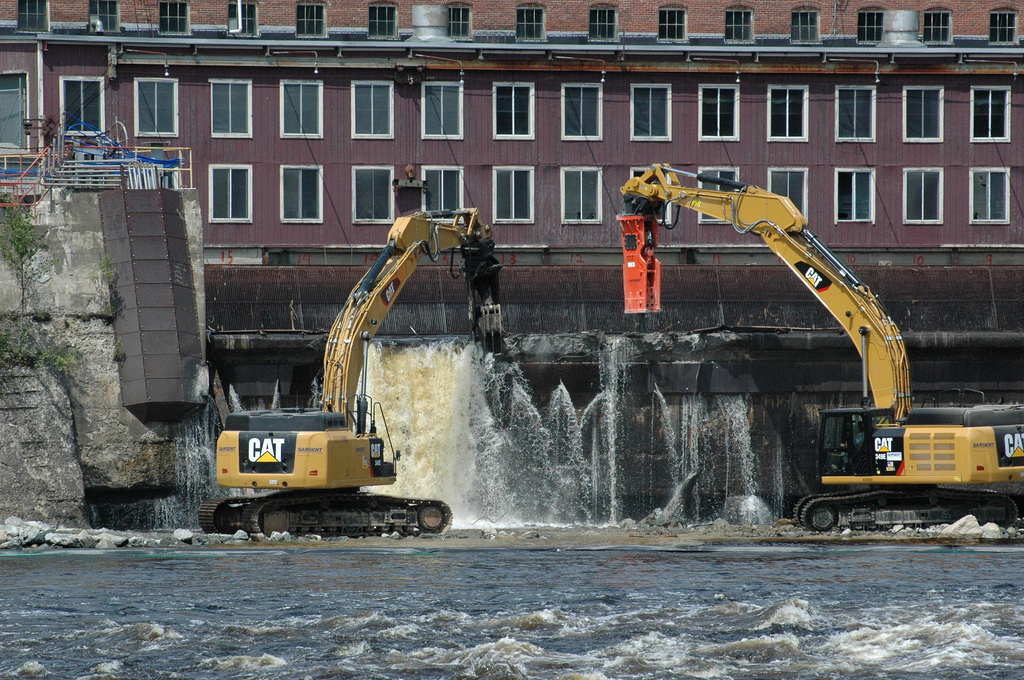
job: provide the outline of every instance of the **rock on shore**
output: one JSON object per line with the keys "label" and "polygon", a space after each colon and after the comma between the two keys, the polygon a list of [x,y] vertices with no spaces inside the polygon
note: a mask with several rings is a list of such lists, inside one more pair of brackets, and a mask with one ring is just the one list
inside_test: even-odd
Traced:
{"label": "rock on shore", "polygon": [[[879,541],[937,540],[944,542],[962,542],[1024,540],[1024,533],[1014,528],[1004,529],[992,523],[981,526],[973,515],[969,515],[952,524],[919,529],[898,525],[887,531],[866,531],[836,530],[823,534],[808,532],[789,520],[780,520],[771,525],[732,525],[721,519],[709,524],[687,525],[674,521],[662,524],[648,521],[623,520],[619,526],[593,527],[558,527],[458,529],[439,535],[404,536],[397,532],[360,540],[415,540],[452,541],[459,546],[508,544],[520,541],[538,542],[556,547],[600,545],[661,544],[665,542],[778,542],[797,541],[826,542],[850,540]],[[182,528],[171,531],[128,532],[105,529],[78,529],[9,517],[0,526],[0,549],[32,550],[69,549],[166,548],[192,546],[231,545],[262,543],[336,543],[352,540],[346,537],[294,536],[288,533],[250,534],[240,530],[232,534],[209,534]]]}

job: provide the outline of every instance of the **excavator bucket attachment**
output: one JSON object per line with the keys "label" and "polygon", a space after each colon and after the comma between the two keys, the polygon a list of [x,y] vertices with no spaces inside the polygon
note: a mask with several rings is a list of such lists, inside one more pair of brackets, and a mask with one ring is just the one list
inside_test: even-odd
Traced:
{"label": "excavator bucket attachment", "polygon": [[660,312],[661,266],[654,254],[657,243],[657,221],[655,217],[643,215],[628,215],[617,218],[621,224],[624,261],[623,267],[625,302],[625,313]]}

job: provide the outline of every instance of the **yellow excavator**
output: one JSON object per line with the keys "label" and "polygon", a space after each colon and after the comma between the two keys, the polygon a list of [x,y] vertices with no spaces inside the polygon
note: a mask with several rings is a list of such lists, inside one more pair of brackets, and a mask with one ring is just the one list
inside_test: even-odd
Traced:
{"label": "yellow excavator", "polygon": [[[453,251],[449,267],[456,277],[454,250],[461,254],[460,272],[466,279],[470,321],[475,339],[489,352],[502,352],[502,330],[498,277],[501,266],[493,255],[494,245],[489,226],[481,222],[476,208],[453,211],[416,214],[399,218],[390,229],[386,246],[352,292],[331,328],[325,348],[323,390],[320,409],[280,409],[229,413],[216,445],[217,482],[222,487],[272,492],[207,500],[200,508],[200,526],[204,531],[220,533],[251,532],[358,536],[393,531],[409,534],[443,532],[451,523],[451,509],[441,500],[399,498],[364,492],[360,488],[394,484],[400,452],[385,446],[386,423],[381,406],[367,395],[366,366],[369,344],[423,255],[436,262],[443,251]],[[378,436],[376,417],[381,416],[385,436]]]}
{"label": "yellow excavator", "polygon": [[[658,212],[667,202],[732,224],[739,233],[759,235],[837,320],[854,343],[862,359],[863,394],[861,407],[822,410],[818,450],[822,485],[846,485],[848,490],[804,496],[796,503],[793,517],[809,530],[824,532],[836,527],[889,528],[896,525],[923,526],[952,522],[969,513],[980,521],[1010,526],[1018,519],[1016,503],[1007,495],[975,485],[1024,481],[1024,408],[1020,405],[989,405],[912,408],[909,364],[902,335],[872,291],[807,228],[807,221],[789,198],[733,180],[656,164],[621,187],[633,214],[620,217],[623,234],[624,276],[627,312],[651,312],[660,309],[660,265],[654,255],[658,237]],[[683,186],[685,176],[700,182],[702,186]]]}

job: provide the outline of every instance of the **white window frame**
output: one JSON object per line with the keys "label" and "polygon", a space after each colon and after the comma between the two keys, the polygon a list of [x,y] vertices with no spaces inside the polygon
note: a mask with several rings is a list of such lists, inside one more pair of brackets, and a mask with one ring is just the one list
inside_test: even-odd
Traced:
{"label": "white window frame", "polygon": [[[1012,95],[1012,91],[1010,87],[1006,86],[971,86],[970,118],[971,142],[978,143],[1003,143],[1011,141],[1011,117],[1012,107],[1011,103]],[[974,122],[975,100],[976,92],[980,90],[987,91],[994,91],[998,90],[1006,92],[1006,101],[1004,107],[1005,135],[1002,137],[974,137]]]}
{"label": "white window frame", "polygon": [[[464,117],[464,86],[462,82],[456,81],[432,81],[422,83],[420,104],[421,114],[421,135],[423,139],[438,139],[459,140],[463,139],[465,126]],[[458,87],[458,130],[456,134],[440,134],[428,133],[426,124],[427,120],[426,94],[429,87],[439,87],[437,86]]]}
{"label": "white window frame", "polygon": [[[324,204],[323,200],[324,188],[324,179],[323,166],[319,165],[305,165],[280,165],[279,184],[280,218],[282,223],[317,224],[322,224],[324,221]],[[302,217],[294,218],[285,218],[285,212],[284,189],[284,178],[286,170],[309,170],[316,169],[318,178],[317,187],[318,196],[317,194],[319,214],[314,218],[306,218]]]}
{"label": "white window frame", "polygon": [[[492,126],[493,140],[535,140],[535,111],[536,91],[535,82],[495,82],[492,87]],[[511,134],[499,133],[497,117],[497,91],[499,87],[529,87],[528,118],[529,134]]]}
{"label": "white window frame", "polygon": [[[60,76],[59,81],[60,90],[59,93],[61,113],[66,112],[65,91],[65,83],[70,82],[95,82],[99,83],[99,109],[100,125],[97,126],[99,130],[105,130],[105,79],[102,77],[96,77]],[[76,131],[68,133],[74,135],[85,134],[84,132]]]}
{"label": "white window frame", "polygon": [[[903,89],[903,119],[902,123],[903,133],[903,141],[906,143],[940,143],[944,141],[944,105],[945,99],[943,86],[905,86]],[[938,101],[938,137],[926,137],[914,138],[908,137],[908,128],[907,95],[910,90],[930,90],[939,92]]]}
{"label": "white window frame", "polygon": [[[631,141],[671,141],[672,137],[672,104],[673,102],[671,85],[667,83],[636,83],[630,85],[630,137]],[[635,92],[637,88],[650,89],[662,89],[666,90],[665,116],[666,122],[666,135],[637,136],[635,133],[635,112],[636,114]]]}
{"label": "white window frame", "polygon": [[[432,171],[437,172],[457,172],[459,181],[458,184],[458,195],[454,209],[461,209],[464,205],[465,178],[463,168],[459,166],[447,165],[437,165],[433,166],[422,166],[421,171],[421,178],[425,183],[427,180],[427,173]],[[427,199],[427,186],[421,194],[421,209],[428,212]],[[447,208],[436,208],[443,211]]]}
{"label": "white window frame", "polygon": [[[603,220],[603,202],[602,198],[603,178],[603,169],[599,166],[562,166],[560,170],[560,178],[561,198],[559,206],[561,224],[601,224]],[[565,218],[566,208],[566,172],[597,172],[597,179],[595,195],[596,205],[596,217],[592,219],[569,219]]]}
{"label": "white window frame", "polygon": [[[20,82],[20,90],[22,105],[22,119],[27,117],[30,107],[28,83],[29,73],[22,71],[13,71],[0,74],[5,77],[17,78]],[[0,145],[0,149],[9,150],[28,150],[30,143],[29,135],[19,122],[18,127],[18,136],[20,143],[15,146],[6,146]],[[61,85],[61,96],[63,96],[63,88]]]}
{"label": "white window frame", "polygon": [[358,217],[356,213],[357,205],[356,195],[357,177],[358,171],[365,170],[386,170],[389,175],[388,185],[392,184],[394,180],[394,166],[386,165],[360,165],[351,167],[351,206],[352,222],[360,224],[390,224],[394,222],[395,206],[395,202],[393,198],[388,201],[388,216],[379,218],[367,219]]}
{"label": "white window frame", "polygon": [[[492,190],[493,222],[497,224],[532,224],[535,220],[535,172],[533,166],[494,166],[492,172]],[[498,213],[498,171],[509,171],[514,172],[525,171],[529,172],[529,218],[499,218]],[[514,205],[514,196],[510,196],[510,205]]]}
{"label": "white window frame", "polygon": [[[739,141],[740,137],[740,94],[738,85],[717,84],[707,84],[699,86],[698,91],[698,137],[699,141]],[[728,136],[710,135],[705,133],[703,126],[703,117],[704,93],[706,89],[714,89],[719,90],[726,89],[730,89],[734,91],[735,95],[733,102],[733,115],[734,127],[733,134]]]}
{"label": "white window frame", "polygon": [[[281,138],[304,139],[322,139],[324,127],[323,113],[324,109],[324,94],[323,81],[315,80],[281,80],[279,86],[279,106],[280,134]],[[298,133],[285,133],[285,93],[287,85],[313,85],[317,87],[318,96],[317,115],[317,133],[302,132]]]}
{"label": "white window frame", "polygon": [[[870,142],[872,143],[876,141],[877,118],[877,89],[874,85],[868,86],[854,86],[840,85],[835,87],[835,98],[834,102],[835,116],[835,140],[837,143],[858,142]],[[870,100],[870,134],[866,137],[840,137],[840,110],[839,101],[840,91],[851,91],[849,90],[870,91],[871,95]]]}
{"label": "white window frame", "polygon": [[[1011,169],[1008,167],[971,167],[969,173],[969,203],[968,207],[970,224],[985,224],[989,225],[1010,223],[1010,181]],[[974,217],[974,201],[975,197],[974,188],[975,184],[974,179],[976,173],[1003,173],[1006,177],[1004,188],[1004,204],[1006,208],[1006,216],[1001,219],[978,219]]]}
{"label": "white window frame", "polygon": [[[211,137],[216,138],[252,138],[253,104],[252,98],[253,92],[252,81],[243,79],[209,79],[210,89],[210,111]],[[214,109],[213,94],[214,86],[219,84],[228,85],[245,85],[247,94],[246,103],[247,109],[246,124],[247,130],[241,133],[235,132],[213,132],[214,114]]]}
{"label": "white window frame", "polygon": [[[767,141],[795,142],[807,142],[809,124],[808,120],[809,100],[809,87],[805,85],[768,85],[767,104]],[[800,90],[803,94],[801,104],[801,132],[800,136],[772,136],[771,129],[772,92],[775,90]]]}
{"label": "white window frame", "polygon": [[[136,137],[169,138],[177,137],[179,128],[179,104],[178,81],[174,78],[134,78],[134,128]],[[144,83],[171,83],[173,87],[173,128],[172,132],[154,131],[143,131],[140,126],[141,110],[140,86]]]}
{"label": "white window frame", "polygon": [[806,218],[808,215],[808,198],[809,168],[805,166],[772,166],[767,169],[766,180],[766,185],[771,192],[781,195],[786,195],[774,189],[771,180],[773,172],[788,172],[792,173],[797,172],[802,173],[803,177],[801,203],[797,208]]}
{"label": "white window frame", "polygon": [[[209,195],[209,211],[211,223],[231,223],[238,224],[253,223],[253,166],[249,164],[211,164],[208,171]],[[247,178],[246,197],[247,201],[245,218],[236,218],[232,217],[220,218],[214,216],[214,174],[214,170],[247,170]]]}
{"label": "white window frame", "polygon": [[[876,211],[876,176],[874,167],[839,167],[834,170],[833,192],[833,204],[834,208],[833,215],[835,224],[874,224]],[[865,219],[852,218],[848,219],[840,219],[838,213],[839,207],[839,177],[840,173],[867,173],[869,177],[869,216]]]}
{"label": "white window frame", "polygon": [[[723,171],[735,173],[734,181],[740,181],[739,166],[701,166],[697,169],[699,174],[721,175]],[[731,224],[726,220],[720,220],[712,217],[701,212],[698,212],[698,223],[703,224]],[[711,188],[718,190],[729,190],[720,186],[715,186]],[[698,186],[703,186],[699,182]]]}
{"label": "white window frame", "polygon": [[[904,224],[915,224],[934,225],[943,223],[944,203],[944,175],[943,168],[939,167],[909,167],[903,169],[903,220]],[[938,202],[936,219],[910,219],[908,214],[909,204],[908,182],[910,173],[924,173],[927,172],[934,172],[938,173],[938,184],[936,196]]]}
{"label": "white window frame", "polygon": [[[597,83],[563,83],[561,87],[561,96],[560,100],[561,112],[561,139],[564,141],[601,141],[603,138],[603,84]],[[569,135],[566,131],[567,120],[566,111],[566,89],[570,87],[575,88],[597,88],[597,135]]]}
{"label": "white window frame", "polygon": [[[351,138],[356,139],[394,139],[395,120],[394,115],[394,81],[353,80],[350,88],[351,110]],[[356,127],[357,118],[356,91],[357,86],[385,86],[389,87],[388,104],[388,133],[358,133]]]}

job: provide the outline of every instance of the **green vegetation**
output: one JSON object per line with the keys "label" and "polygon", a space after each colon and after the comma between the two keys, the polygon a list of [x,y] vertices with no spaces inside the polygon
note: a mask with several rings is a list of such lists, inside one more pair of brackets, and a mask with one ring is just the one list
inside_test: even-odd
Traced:
{"label": "green vegetation", "polygon": [[46,246],[46,240],[38,235],[28,210],[21,208],[5,208],[0,228],[0,257],[14,275],[18,288],[18,309],[0,316],[0,367],[21,366],[48,366],[64,371],[75,365],[77,358],[73,348],[52,341],[39,325],[52,320],[48,312],[29,313],[30,303],[42,278],[52,267],[52,262],[42,254]]}

